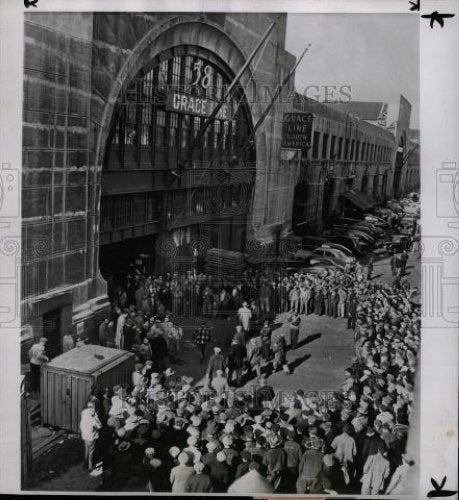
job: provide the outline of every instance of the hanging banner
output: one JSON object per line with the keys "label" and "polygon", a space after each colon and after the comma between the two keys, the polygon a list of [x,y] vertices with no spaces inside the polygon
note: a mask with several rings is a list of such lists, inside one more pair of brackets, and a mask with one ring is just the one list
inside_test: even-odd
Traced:
{"label": "hanging banner", "polygon": [[309,147],[311,142],[313,115],[310,113],[284,113],[283,118],[282,135],[281,148],[290,149],[305,149]]}

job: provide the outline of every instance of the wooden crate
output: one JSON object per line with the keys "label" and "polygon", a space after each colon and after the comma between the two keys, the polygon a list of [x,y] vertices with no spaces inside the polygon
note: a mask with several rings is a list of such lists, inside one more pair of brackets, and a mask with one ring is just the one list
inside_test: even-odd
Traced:
{"label": "wooden crate", "polygon": [[94,345],[87,345],[71,350],[53,359],[42,368],[41,385],[41,415],[42,423],[51,425],[79,433],[79,424],[81,412],[86,406],[92,386],[96,384],[103,388],[122,383],[130,383],[136,357],[131,353],[126,351]]}

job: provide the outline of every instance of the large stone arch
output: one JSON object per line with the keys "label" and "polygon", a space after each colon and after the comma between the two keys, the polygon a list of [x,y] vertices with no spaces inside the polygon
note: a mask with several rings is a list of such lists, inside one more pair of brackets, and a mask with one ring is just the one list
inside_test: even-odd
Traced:
{"label": "large stone arch", "polygon": [[[208,51],[221,61],[235,76],[246,62],[248,55],[231,36],[218,25],[198,15],[174,17],[146,32],[127,56],[117,71],[110,64],[103,70],[106,78],[110,78],[111,84],[107,93],[104,97],[102,104],[98,96],[94,96],[99,102],[92,119],[98,126],[94,136],[94,154],[96,177],[94,181],[94,221],[93,225],[91,265],[95,279],[93,292],[94,296],[106,295],[106,283],[99,271],[99,233],[102,163],[115,105],[124,84],[135,76],[157,56],[175,47],[186,45],[199,47]],[[253,105],[248,107],[249,117],[252,123],[256,122],[261,113],[261,108],[254,98],[258,93],[257,84],[253,68],[249,66],[241,77],[240,83],[244,89],[251,88]],[[265,163],[267,151],[265,141],[266,139],[260,128],[260,133],[256,135],[255,142],[257,165]]]}
{"label": "large stone arch", "polygon": [[[110,124],[116,102],[124,83],[131,79],[156,56],[168,50],[181,45],[192,45],[206,49],[217,56],[219,60],[236,74],[242,67],[248,56],[228,34],[217,25],[192,16],[186,18],[182,17],[175,18],[147,32],[128,57],[114,79],[99,122],[99,129],[96,144],[95,156],[97,166],[101,164]],[[242,76],[240,82],[243,87],[248,87],[250,82],[256,90],[256,82],[252,68],[249,67]],[[252,121],[256,118],[252,109]]]}

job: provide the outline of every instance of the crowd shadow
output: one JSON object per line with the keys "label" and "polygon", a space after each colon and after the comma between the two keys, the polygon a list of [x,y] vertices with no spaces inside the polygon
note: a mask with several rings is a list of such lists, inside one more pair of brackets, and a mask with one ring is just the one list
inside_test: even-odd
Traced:
{"label": "crowd shadow", "polygon": [[298,349],[308,344],[321,337],[322,335],[322,333],[317,333],[315,334],[309,335],[300,341],[297,345],[297,349]]}
{"label": "crowd shadow", "polygon": [[306,354],[288,363],[289,368],[292,374],[295,370],[295,369],[311,357],[311,354]]}

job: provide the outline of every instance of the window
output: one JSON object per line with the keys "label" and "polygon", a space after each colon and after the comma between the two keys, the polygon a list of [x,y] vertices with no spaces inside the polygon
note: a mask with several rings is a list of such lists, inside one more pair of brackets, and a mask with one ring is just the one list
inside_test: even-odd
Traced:
{"label": "window", "polygon": [[158,89],[162,90],[166,90],[168,81],[168,60],[166,60],[161,62],[159,66],[158,79]]}
{"label": "window", "polygon": [[173,58],[172,63],[172,79],[171,84],[176,87],[180,84],[181,62],[181,57],[177,56]]}
{"label": "window", "polygon": [[340,137],[339,139],[338,152],[337,157],[338,159],[342,159],[342,150],[343,142],[343,138]]}
{"label": "window", "polygon": [[222,148],[224,151],[228,151],[229,147],[229,122],[225,121],[221,123],[223,123],[223,129],[222,144]]}
{"label": "window", "polygon": [[165,111],[161,110],[157,110],[156,121],[156,138],[155,142],[156,146],[157,146],[161,147],[165,145],[165,131],[166,119],[166,115]]}
{"label": "window", "polygon": [[360,158],[359,159],[360,147],[360,143],[358,140],[356,143],[355,159],[358,161]]}
{"label": "window", "polygon": [[176,147],[177,139],[178,121],[178,117],[177,113],[175,113],[171,112],[169,116],[169,147],[172,148]]}
{"label": "window", "polygon": [[148,145],[150,142],[150,133],[151,125],[152,109],[151,104],[148,103],[143,105],[142,110],[142,115],[141,138],[141,145]]}
{"label": "window", "polygon": [[366,148],[366,143],[362,143],[361,154],[361,160],[363,161],[365,160]]}
{"label": "window", "polygon": [[152,100],[154,84],[154,70],[150,70],[145,76],[143,81],[142,90],[142,97],[144,102],[152,103]]}
{"label": "window", "polygon": [[344,159],[348,159],[349,151],[349,139],[346,139],[345,142],[344,155]]}
{"label": "window", "polygon": [[232,154],[236,154],[238,146],[237,141],[237,122],[236,120],[232,120],[231,127],[231,150]]}
{"label": "window", "polygon": [[185,60],[184,65],[185,63],[184,72],[184,89],[187,93],[190,90],[192,81],[193,81],[193,73],[192,68],[193,58],[190,56],[186,56],[184,60]]}
{"label": "window", "polygon": [[133,212],[135,215],[133,222],[135,225],[144,223],[146,218],[146,197],[145,193],[138,193],[132,196],[133,202]]}
{"label": "window", "polygon": [[127,102],[127,109],[125,131],[125,144],[130,145],[135,144],[136,134],[136,116],[137,106],[135,102]]}
{"label": "window", "polygon": [[329,135],[324,133],[323,135],[322,150],[322,159],[326,159],[327,157],[327,152]]}
{"label": "window", "polygon": [[314,158],[318,158],[319,149],[320,133],[321,132],[315,131],[313,137],[313,142],[312,157]]}
{"label": "window", "polygon": [[181,125],[181,145],[182,149],[186,149],[191,146],[190,141],[190,129],[191,117],[188,115],[184,115],[182,116]]}
{"label": "window", "polygon": [[352,140],[351,142],[350,159],[353,160],[354,158],[354,154],[355,140]]}
{"label": "window", "polygon": [[159,193],[148,193],[147,198],[147,209],[146,222],[150,222],[154,221],[158,219],[161,212],[162,206],[162,202],[161,204],[162,199]]}
{"label": "window", "polygon": [[330,153],[330,159],[335,159],[335,154],[336,136],[334,135],[331,136]]}
{"label": "window", "polygon": [[130,196],[118,196],[116,202],[116,226],[125,226],[129,224],[131,215],[131,200]]}
{"label": "window", "polygon": [[219,149],[219,145],[221,132],[221,122],[219,121],[215,121],[214,125],[213,144],[213,149],[215,150]]}
{"label": "window", "polygon": [[222,100],[223,96],[223,80],[221,75],[219,74],[217,74],[216,83],[216,99],[218,100]]}

